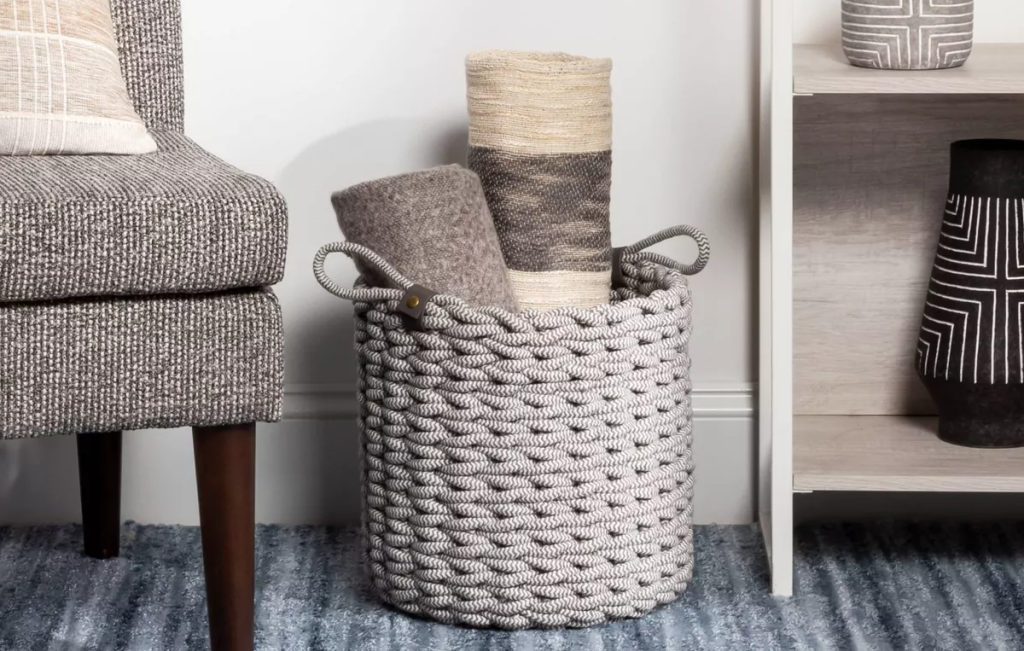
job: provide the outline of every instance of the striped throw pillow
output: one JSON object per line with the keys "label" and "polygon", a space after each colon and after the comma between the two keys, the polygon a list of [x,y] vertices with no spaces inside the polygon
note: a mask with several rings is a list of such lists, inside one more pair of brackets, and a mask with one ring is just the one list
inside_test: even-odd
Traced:
{"label": "striped throw pillow", "polygon": [[122,76],[108,0],[0,0],[0,155],[81,154],[142,154],[156,151],[157,147],[132,105]]}

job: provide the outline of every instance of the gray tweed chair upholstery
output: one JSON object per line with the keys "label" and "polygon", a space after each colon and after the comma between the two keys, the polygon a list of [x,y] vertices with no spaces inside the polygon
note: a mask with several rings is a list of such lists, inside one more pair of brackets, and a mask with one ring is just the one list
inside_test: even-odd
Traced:
{"label": "gray tweed chair upholstery", "polygon": [[278,421],[281,413],[283,364],[282,322],[278,302],[269,288],[283,276],[286,242],[286,206],[272,184],[222,163],[184,136],[182,55],[179,0],[112,0],[124,72],[134,104],[158,142],[160,153],[144,156],[0,157],[0,439],[76,434],[78,439],[86,549],[91,556],[108,557],[119,553],[120,430],[193,426],[214,650],[252,648],[253,466],[254,422]]}

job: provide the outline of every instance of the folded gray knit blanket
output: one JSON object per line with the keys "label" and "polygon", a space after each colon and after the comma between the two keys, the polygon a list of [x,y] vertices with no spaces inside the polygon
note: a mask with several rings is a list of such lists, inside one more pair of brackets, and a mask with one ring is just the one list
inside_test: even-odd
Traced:
{"label": "folded gray knit blanket", "polygon": [[[370,247],[412,281],[433,291],[459,297],[476,306],[498,306],[515,312],[517,304],[497,235],[480,180],[476,174],[455,164],[363,183],[333,195],[332,200],[342,230],[347,240]],[[371,285],[388,286],[387,281],[357,262],[362,275]]]}

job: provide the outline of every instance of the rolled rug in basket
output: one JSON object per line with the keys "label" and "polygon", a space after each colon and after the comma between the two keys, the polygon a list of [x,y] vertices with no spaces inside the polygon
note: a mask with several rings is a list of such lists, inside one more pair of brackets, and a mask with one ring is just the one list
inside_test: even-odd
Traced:
{"label": "rolled rug in basket", "polygon": [[610,301],[611,274],[610,196],[612,163],[611,61],[560,54],[490,51],[470,55],[467,59],[468,100],[470,119],[469,167],[481,177],[520,308],[550,310],[566,306],[590,308]]}
{"label": "rolled rug in basket", "polygon": [[[370,248],[414,282],[435,292],[459,297],[476,307],[497,306],[516,312],[517,306],[498,238],[479,178],[472,172],[455,164],[363,183],[334,194],[331,198],[342,230],[347,240]],[[360,263],[357,267],[370,285],[386,287],[390,284],[372,268]]]}

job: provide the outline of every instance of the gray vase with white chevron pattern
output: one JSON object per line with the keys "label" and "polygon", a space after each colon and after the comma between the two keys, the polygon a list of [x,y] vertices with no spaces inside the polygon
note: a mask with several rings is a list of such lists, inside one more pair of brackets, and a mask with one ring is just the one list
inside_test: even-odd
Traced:
{"label": "gray vase with white chevron pattern", "polygon": [[972,51],[974,22],[974,0],[842,0],[843,23],[842,34],[844,52],[853,65],[861,67],[896,70],[921,70],[954,68],[964,65]]}

